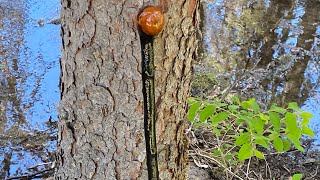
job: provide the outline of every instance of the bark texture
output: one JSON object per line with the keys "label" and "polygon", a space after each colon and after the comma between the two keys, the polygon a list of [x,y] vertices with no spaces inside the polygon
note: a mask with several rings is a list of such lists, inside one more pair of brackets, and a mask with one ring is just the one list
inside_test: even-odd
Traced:
{"label": "bark texture", "polygon": [[160,179],[177,179],[179,180],[186,179],[188,157],[187,153],[188,147],[188,141],[185,135],[185,127],[184,119],[187,109],[186,104],[186,100],[189,96],[192,67],[192,61],[196,58],[197,46],[198,42],[197,37],[197,33],[199,29],[199,0],[187,0],[185,1],[175,1],[175,6],[169,5],[167,15],[167,21],[165,26],[165,30],[155,42],[154,48],[156,52],[155,57],[156,75],[155,77],[157,113],[157,142],[159,167],[160,175]]}
{"label": "bark texture", "polygon": [[[59,131],[56,179],[147,179],[143,119],[143,104],[141,74],[141,53],[138,34],[135,22],[136,15],[143,4],[142,0],[85,0],[62,0],[62,28],[63,52],[61,60],[61,100],[59,108]],[[166,26],[164,31],[155,41],[156,88],[157,128],[160,179],[186,179],[187,167],[187,152],[188,144],[185,134],[184,118],[186,111],[186,99],[189,94],[192,65],[192,61],[195,57],[197,42],[196,36],[198,21],[198,0],[180,0],[174,1],[149,2],[153,4],[166,4]]]}

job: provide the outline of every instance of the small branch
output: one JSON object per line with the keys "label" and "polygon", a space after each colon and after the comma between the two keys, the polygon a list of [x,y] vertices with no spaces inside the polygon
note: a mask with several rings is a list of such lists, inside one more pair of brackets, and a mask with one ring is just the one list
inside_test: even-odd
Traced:
{"label": "small branch", "polygon": [[48,165],[53,163],[54,162],[49,162],[47,163],[43,163],[32,166],[27,168],[28,169],[34,169],[40,166],[43,166]]}
{"label": "small branch", "polygon": [[[237,178],[241,180],[243,180],[243,179],[234,173],[226,167],[221,163],[215,159],[211,157],[200,153],[199,149],[198,151],[196,151],[195,155],[198,155],[205,158],[210,160],[216,163],[218,166],[223,168],[227,171],[232,175]],[[192,155],[192,153],[189,153],[189,155]]]}
{"label": "small branch", "polygon": [[310,177],[308,178],[306,178],[306,180],[311,179],[311,180],[315,178],[313,177],[316,177],[318,173],[318,170],[319,166],[317,166],[317,167],[314,174]]}
{"label": "small branch", "polygon": [[282,166],[288,173],[292,173],[291,172],[287,167],[286,169],[285,165],[282,165]]}
{"label": "small branch", "polygon": [[272,173],[269,165],[266,159],[266,157],[264,160],[266,164],[265,168],[266,168],[265,174],[266,172],[265,176],[266,174],[266,178],[268,175],[268,170],[269,172],[269,178],[272,179]]}
{"label": "small branch", "polygon": [[247,165],[246,175],[248,179],[250,179],[249,176],[249,172],[251,160],[251,159],[250,157]]}

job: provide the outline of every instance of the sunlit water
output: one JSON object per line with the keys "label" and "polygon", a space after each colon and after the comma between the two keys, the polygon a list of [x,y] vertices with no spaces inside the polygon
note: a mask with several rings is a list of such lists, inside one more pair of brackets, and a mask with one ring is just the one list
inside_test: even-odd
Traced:
{"label": "sunlit water", "polygon": [[55,130],[50,130],[51,126],[46,123],[49,119],[53,121],[57,120],[56,106],[59,100],[59,92],[58,88],[59,76],[60,37],[60,26],[48,23],[55,18],[59,17],[59,10],[60,2],[57,0],[0,0],[0,36],[1,40],[0,47],[0,99],[0,121],[1,125],[0,132],[0,161],[2,161],[0,168],[0,179],[39,171],[51,166],[50,162],[52,157],[49,157],[48,153],[53,152],[55,147],[55,141],[50,141],[48,137],[54,136]]}
{"label": "sunlit water", "polygon": [[[234,84],[230,92],[248,98],[255,97],[262,105],[269,106],[274,103],[285,106],[288,102],[297,101],[303,110],[310,112],[314,115],[311,125],[316,132],[319,131],[318,125],[320,124],[320,89],[319,85],[320,59],[320,1],[314,0],[279,1],[271,0],[260,1],[244,0],[239,1],[225,0],[206,1],[203,7],[207,16],[204,23],[205,31],[204,39],[206,52],[204,60],[211,65],[211,69],[208,70],[200,65],[196,68],[198,74],[205,72],[211,71],[217,76],[218,86],[221,90]],[[244,73],[244,69],[252,71],[246,74]],[[315,138],[320,139],[320,132]],[[318,140],[315,144],[320,144]]]}

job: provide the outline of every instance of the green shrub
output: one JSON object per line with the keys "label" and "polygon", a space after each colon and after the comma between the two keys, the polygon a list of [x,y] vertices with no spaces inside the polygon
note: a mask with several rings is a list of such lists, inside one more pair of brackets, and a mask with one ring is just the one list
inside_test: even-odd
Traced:
{"label": "green shrub", "polygon": [[196,127],[201,126],[210,126],[216,137],[217,144],[213,150],[212,155],[217,158],[221,158],[224,165],[229,165],[236,164],[254,156],[260,159],[265,159],[264,155],[262,151],[267,152],[273,149],[280,153],[290,150],[292,146],[304,153],[304,149],[300,142],[302,135],[313,137],[315,132],[308,126],[310,118],[312,118],[312,114],[302,111],[295,102],[289,103],[287,108],[283,108],[272,104],[270,109],[264,112],[260,108],[254,98],[247,101],[242,101],[238,98],[234,97],[227,103],[216,101],[201,100],[202,98],[188,98],[189,110],[187,116],[188,120]]}

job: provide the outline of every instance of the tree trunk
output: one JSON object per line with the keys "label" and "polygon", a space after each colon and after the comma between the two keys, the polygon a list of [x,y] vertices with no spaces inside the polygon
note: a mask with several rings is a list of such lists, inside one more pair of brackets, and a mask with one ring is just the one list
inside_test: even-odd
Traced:
{"label": "tree trunk", "polygon": [[[143,105],[141,67],[141,53],[138,33],[135,22],[136,15],[142,6],[142,0],[86,0],[62,0],[62,27],[63,51],[61,61],[61,100],[59,108],[59,131],[56,179],[147,179],[145,145],[143,121]],[[192,61],[196,56],[197,47],[198,15],[199,0],[189,0],[163,1],[151,3],[166,5],[166,24],[165,29],[154,41],[155,54],[156,76],[156,83],[157,133],[160,179],[186,179],[188,141],[185,135],[185,127],[184,118],[186,111],[186,99],[189,95],[192,66]]]}

